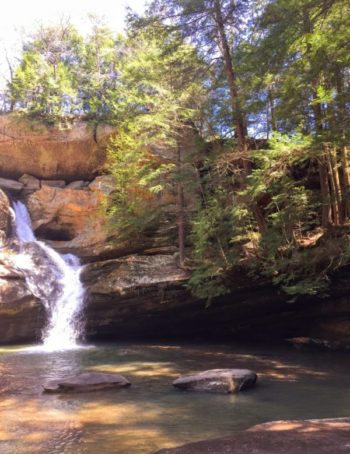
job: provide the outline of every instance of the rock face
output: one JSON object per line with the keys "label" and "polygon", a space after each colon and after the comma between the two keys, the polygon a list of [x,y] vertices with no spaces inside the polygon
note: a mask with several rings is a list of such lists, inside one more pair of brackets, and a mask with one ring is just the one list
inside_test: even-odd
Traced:
{"label": "rock face", "polygon": [[94,181],[89,184],[89,189],[94,192],[98,192],[102,193],[107,196],[111,194],[115,189],[115,184],[114,177],[111,175],[102,175],[100,176],[95,178]]}
{"label": "rock face", "polygon": [[13,259],[15,252],[11,251],[6,248],[9,238],[11,227],[11,218],[10,203],[8,198],[4,192],[0,190],[0,343],[22,342],[35,339],[39,335],[42,319],[43,309],[40,303],[29,290],[26,285],[24,276],[17,270]]}
{"label": "rock face", "polygon": [[10,203],[8,198],[4,192],[0,189],[0,249],[6,242],[6,240],[9,235],[11,226],[11,220]]}
{"label": "rock face", "polygon": [[113,388],[118,389],[128,387],[132,384],[127,379],[122,376],[117,374],[108,373],[86,372],[73,377],[62,380],[51,381],[48,383],[43,385],[44,391],[48,393],[57,393],[88,392],[92,391],[105,390]]}
{"label": "rock face", "polygon": [[173,382],[173,386],[181,390],[227,394],[236,393],[251,388],[256,384],[257,378],[257,374],[249,370],[239,369],[214,369],[181,377]]}
{"label": "rock face", "polygon": [[[219,298],[210,305],[194,299],[185,286],[190,274],[177,266],[176,196],[170,191],[157,198],[156,203],[167,207],[163,222],[141,237],[119,241],[115,232],[109,230],[102,214],[104,201],[115,191],[112,176],[103,174],[106,161],[105,144],[113,129],[101,125],[95,131],[81,121],[64,130],[49,128],[41,124],[6,115],[0,117],[0,184],[6,192],[23,200],[29,208],[36,236],[61,253],[77,254],[87,264],[83,277],[87,290],[85,315],[88,338],[180,338],[184,339],[203,338],[208,339],[231,338],[280,340],[290,337],[320,338],[327,346],[339,341],[344,345],[350,345],[350,267],[335,281],[330,299],[302,298],[292,305],[286,303],[286,297],[275,288],[265,283],[252,284],[251,280],[239,274],[231,277],[236,289],[232,294]],[[11,247],[11,210],[7,195],[0,190],[0,246],[3,250],[0,292],[0,330],[2,342],[34,340],[43,324],[43,308],[26,287],[24,277],[17,274],[14,265],[5,261],[16,251],[16,241]],[[197,204],[195,199],[186,201],[190,210]]]}
{"label": "rock face", "polygon": [[23,184],[23,189],[21,193],[21,197],[26,197],[33,193],[34,192],[39,190],[41,186],[40,180],[32,176],[32,175],[25,174],[20,177],[18,181]]}
{"label": "rock face", "polygon": [[28,208],[32,221],[33,228],[38,238],[50,241],[53,246],[58,250],[64,252],[69,252],[77,255],[81,258],[97,256],[108,248],[108,235],[106,223],[102,211],[102,204],[104,197],[102,193],[98,191],[92,191],[84,189],[64,188],[65,189],[43,185],[41,189],[30,195],[27,201]]}
{"label": "rock face", "polygon": [[95,132],[86,122],[77,122],[66,129],[50,128],[45,126],[41,123],[27,120],[14,116],[9,115],[0,117],[0,161],[1,177],[8,178],[17,178],[24,174],[28,174],[41,179],[62,179],[67,181],[82,180],[91,180],[104,166],[106,159],[105,147],[108,137],[114,132],[113,128],[106,126],[98,126]]}
{"label": "rock face", "polygon": [[188,273],[177,266],[176,256],[168,254],[161,254],[157,255],[132,255],[127,257],[88,264],[82,274],[82,279],[87,288],[88,297],[86,304],[86,328],[88,337],[95,337],[100,334],[106,338],[118,338],[143,336],[148,332],[157,333],[156,328],[167,317],[171,317],[172,309],[181,310],[191,299],[184,286],[188,278]]}
{"label": "rock face", "polygon": [[304,454],[333,454],[345,452],[349,450],[350,438],[350,418],[339,418],[339,419],[299,421],[278,421],[255,426],[246,431],[237,433],[224,438],[193,443],[176,448],[160,450],[156,454],[201,454],[205,453],[216,454]]}
{"label": "rock face", "polygon": [[159,255],[148,256],[132,255],[127,257],[105,261],[101,263],[94,263],[87,265],[83,274],[82,279],[91,285],[89,288],[92,294],[125,295],[129,292],[143,288],[150,287],[171,282],[184,282],[188,277],[188,273],[178,267],[175,259],[173,255]]}
{"label": "rock face", "polygon": [[24,187],[23,184],[17,181],[9,179],[1,178],[0,179],[0,188],[14,195],[19,195]]}
{"label": "rock face", "polygon": [[38,341],[40,337],[41,330],[43,326],[45,318],[44,308],[40,301],[31,293],[26,284],[24,275],[19,272],[11,259],[13,252],[8,252],[3,249],[0,253],[0,342],[2,344]]}

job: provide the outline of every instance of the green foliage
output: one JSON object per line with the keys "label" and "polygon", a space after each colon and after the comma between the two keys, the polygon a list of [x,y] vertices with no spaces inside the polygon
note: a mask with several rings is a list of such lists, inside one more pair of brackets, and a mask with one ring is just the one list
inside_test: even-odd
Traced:
{"label": "green foliage", "polygon": [[225,282],[225,275],[235,263],[235,257],[230,247],[232,235],[232,206],[227,203],[227,193],[223,187],[216,189],[213,193],[205,197],[205,204],[194,216],[192,220],[192,234],[194,270],[188,286],[196,297],[207,299],[209,301],[218,296],[228,293],[229,289]]}
{"label": "green foliage", "polygon": [[118,67],[119,57],[123,47],[123,38],[115,37],[111,31],[98,21],[94,21],[90,35],[84,40],[70,23],[62,23],[56,26],[39,27],[36,33],[29,37],[23,48],[22,58],[19,65],[15,70],[8,87],[11,103],[15,109],[29,116],[39,118],[48,123],[56,123],[65,118],[73,116],[82,115],[95,122],[102,121],[111,121],[115,115],[115,105],[118,99]]}
{"label": "green foliage", "polygon": [[118,230],[126,232],[132,230],[141,233],[153,224],[159,222],[162,216],[162,194],[165,189],[169,192],[174,192],[177,185],[185,183],[189,174],[190,160],[194,156],[196,145],[185,156],[183,152],[183,143],[187,134],[193,132],[193,125],[200,115],[199,107],[202,100],[203,89],[200,80],[201,63],[192,46],[188,45],[176,34],[167,34],[163,27],[155,25],[146,30],[134,31],[125,43],[127,52],[120,62],[119,99],[115,120],[118,132],[109,149],[111,172],[115,175],[118,186],[110,208],[112,224]]}
{"label": "green foliage", "polygon": [[9,85],[10,94],[13,105],[17,105],[20,111],[34,117],[39,117],[49,123],[73,113],[77,107],[77,66],[79,62],[79,53],[82,46],[82,39],[74,28],[69,24],[62,24],[56,27],[41,27],[33,37],[25,44],[21,63],[17,68]]}
{"label": "green foliage", "polygon": [[110,171],[116,178],[116,190],[107,204],[111,227],[121,235],[129,238],[156,230],[169,209],[165,205],[174,205],[171,220],[184,235],[183,222],[192,233],[186,244],[192,248],[190,264],[194,272],[188,286],[196,296],[210,300],[229,291],[236,285],[234,277],[237,269],[278,286],[293,298],[302,294],[315,295],[326,291],[331,273],[350,261],[347,230],[350,222],[349,110],[350,102],[350,8],[348,0],[254,0],[234,2],[230,0],[153,0],[145,17],[130,16],[126,36],[116,36],[98,20],[93,19],[91,34],[85,39],[69,24],[40,28],[25,44],[21,59],[8,86],[11,109],[53,123],[78,114],[93,123],[108,122],[115,125],[117,133],[109,146]]}
{"label": "green foliage", "polygon": [[294,172],[298,171],[306,176],[308,167],[310,166],[311,142],[310,138],[299,135],[288,137],[276,134],[270,142],[270,148],[255,154],[255,168],[249,178],[249,183],[242,195],[250,202],[251,210],[254,205],[258,206],[263,196],[265,201],[263,211],[266,222],[265,227],[260,233],[260,238],[257,244],[256,251],[248,266],[259,276],[266,276],[275,284],[280,286],[289,294],[305,293],[314,294],[323,289],[324,283],[318,277],[314,270],[308,267],[308,249],[303,246],[312,244],[312,238],[308,238],[308,233],[316,232],[319,227],[319,202],[316,194],[305,187],[305,179],[299,177],[295,179]]}
{"label": "green foliage", "polygon": [[116,104],[118,104],[119,96],[118,88],[119,84],[119,64],[124,48],[124,39],[120,36],[116,37],[104,24],[97,20],[93,20],[93,26],[90,34],[85,41],[82,54],[79,78],[79,93],[78,95],[81,100],[83,110],[87,118],[96,122],[103,122],[101,121],[113,122],[115,116]]}
{"label": "green foliage", "polygon": [[115,176],[116,186],[112,199],[108,202],[108,211],[112,228],[118,232],[121,237],[126,238],[132,236],[141,236],[147,229],[151,229],[161,216],[162,206],[158,204],[156,195],[162,192],[165,184],[161,177],[167,175],[172,169],[172,164],[166,164],[156,160],[146,149],[141,146],[137,139],[140,133],[133,124],[131,133],[125,125],[125,129],[119,131],[117,136],[111,141],[108,149],[110,162],[110,171]]}
{"label": "green foliage", "polygon": [[[235,283],[232,277],[238,268],[244,269],[254,278],[266,278],[293,298],[303,294],[314,295],[325,292],[329,283],[329,274],[341,264],[348,263],[350,259],[348,248],[334,246],[340,242],[328,241],[321,248],[318,241],[323,235],[320,225],[320,203],[317,191],[306,188],[308,169],[312,168],[314,153],[311,143],[311,138],[300,135],[288,136],[276,134],[269,144],[269,148],[255,152],[252,156],[254,160],[254,168],[244,189],[240,189],[234,196],[230,192],[230,179],[226,178],[226,185],[217,188],[217,177],[206,181],[206,195],[204,204],[194,217],[192,223],[193,260],[194,270],[189,286],[195,295],[210,300],[215,297],[226,293]],[[265,220],[264,230],[259,230],[254,214],[258,206]],[[338,257],[327,248],[327,244],[331,244]]]}

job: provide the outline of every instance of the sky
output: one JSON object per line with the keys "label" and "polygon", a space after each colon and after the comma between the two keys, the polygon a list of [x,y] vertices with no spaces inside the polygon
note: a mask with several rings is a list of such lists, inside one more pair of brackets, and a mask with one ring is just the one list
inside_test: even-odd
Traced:
{"label": "sky", "polygon": [[138,13],[142,13],[146,0],[11,0],[6,2],[6,6],[1,10],[0,19],[0,86],[4,86],[7,76],[6,51],[11,61],[15,61],[16,56],[18,56],[21,48],[21,36],[23,36],[23,31],[29,32],[35,28],[36,24],[41,23],[54,23],[59,21],[60,17],[70,18],[71,22],[77,27],[80,32],[84,34],[88,32],[89,28],[89,21],[87,17],[89,13],[93,13],[105,18],[106,24],[116,31],[122,31],[126,7],[128,6]]}

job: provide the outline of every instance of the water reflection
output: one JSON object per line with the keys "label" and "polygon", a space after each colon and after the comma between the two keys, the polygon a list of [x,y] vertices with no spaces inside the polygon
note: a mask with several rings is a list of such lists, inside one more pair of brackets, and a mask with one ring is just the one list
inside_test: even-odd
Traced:
{"label": "water reflection", "polygon": [[[225,346],[133,345],[124,344],[52,353],[35,351],[27,352],[20,348],[1,348],[0,353],[0,417],[2,422],[0,432],[0,454],[96,454],[124,453],[131,454],[148,453],[164,447],[171,447],[191,441],[228,435],[234,430],[245,429],[257,423],[273,420],[348,416],[350,400],[349,365],[341,354],[306,354],[289,350],[254,349],[243,347],[230,348]],[[208,395],[183,393],[172,388],[171,383],[179,374],[220,367],[252,368],[259,373],[260,381],[257,389],[238,395]],[[49,380],[64,377],[87,370],[121,373],[133,383],[130,389],[103,391],[84,394],[54,395],[42,394],[42,384]]]}

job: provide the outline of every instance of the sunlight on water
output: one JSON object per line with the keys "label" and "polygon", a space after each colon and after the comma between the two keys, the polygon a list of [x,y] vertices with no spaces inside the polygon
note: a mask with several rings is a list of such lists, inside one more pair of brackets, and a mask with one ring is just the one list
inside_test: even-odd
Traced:
{"label": "sunlight on water", "polygon": [[[17,352],[22,353],[41,353],[45,354],[50,353],[54,353],[62,351],[69,351],[88,350],[96,348],[95,346],[91,344],[87,345],[83,344],[76,344],[69,346],[62,347],[61,345],[58,347],[53,346],[49,344],[44,343],[42,344],[36,345],[22,348],[21,350],[17,350]],[[1,348],[0,351],[1,353]]]}
{"label": "sunlight on water", "polygon": [[79,277],[82,269],[78,258],[71,254],[61,255],[42,242],[35,239],[28,211],[24,204],[20,202],[14,202],[14,209],[15,226],[17,238],[20,242],[20,253],[13,258],[16,266],[24,272],[27,284],[32,293],[44,303],[48,316],[48,323],[42,335],[43,343],[42,347],[37,347],[47,352],[61,350],[67,350],[79,348],[78,341],[81,337],[82,332],[81,313],[84,301],[85,292]]}
{"label": "sunlight on water", "polygon": [[[276,420],[328,418],[349,416],[350,400],[350,365],[345,354],[309,354],[287,349],[253,347],[135,344],[108,344],[89,349],[80,349],[46,353],[35,348],[28,353],[23,346],[0,349],[0,454],[144,454],[198,440],[230,435],[234,431],[243,430],[259,423]],[[235,395],[218,395],[181,392],[172,387],[172,381],[181,374],[224,367],[250,368],[259,374],[258,386],[253,390]],[[49,380],[64,378],[85,371],[118,372],[131,381],[131,388],[62,395],[44,394],[42,385]]]}

